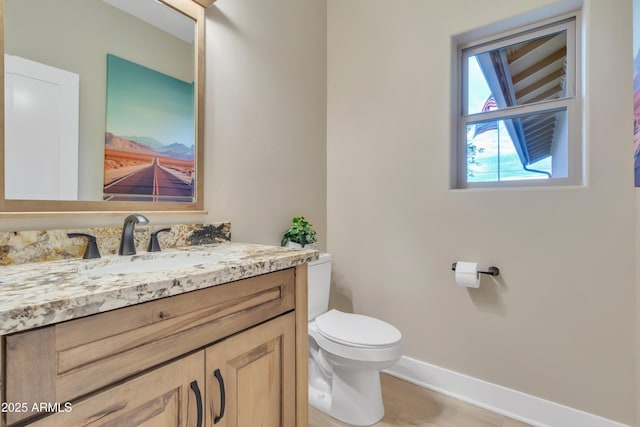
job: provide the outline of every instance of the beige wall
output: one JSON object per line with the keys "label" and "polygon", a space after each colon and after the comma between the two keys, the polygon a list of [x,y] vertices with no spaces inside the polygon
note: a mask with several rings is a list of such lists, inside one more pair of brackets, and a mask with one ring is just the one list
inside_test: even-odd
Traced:
{"label": "beige wall", "polygon": [[219,0],[207,12],[207,24],[206,155],[206,202],[211,218],[231,220],[233,240],[273,244],[279,244],[281,235],[295,215],[303,215],[315,225],[320,237],[320,246],[324,247],[326,204],[325,136],[326,116],[326,3],[322,1],[276,0],[265,1],[245,0]]}
{"label": "beige wall", "polygon": [[[586,0],[584,19],[586,34],[586,113],[585,136],[588,184],[583,188],[487,191],[449,191],[452,37],[556,2],[549,0],[518,2],[503,0],[437,2],[413,0],[328,0],[327,243],[335,258],[333,305],[388,320],[402,331],[407,355],[427,362],[615,420],[633,424],[637,399],[635,392],[635,226],[632,170],[631,1]],[[503,275],[495,282],[485,279],[479,291],[456,287],[450,267],[454,260],[477,260],[482,266],[499,265]]]}

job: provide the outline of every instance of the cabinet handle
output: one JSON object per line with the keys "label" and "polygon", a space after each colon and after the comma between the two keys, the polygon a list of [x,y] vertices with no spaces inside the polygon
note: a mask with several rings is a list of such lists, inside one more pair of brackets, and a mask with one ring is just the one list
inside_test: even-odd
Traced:
{"label": "cabinet handle", "polygon": [[190,386],[194,393],[196,398],[197,414],[197,427],[202,427],[203,412],[202,399],[200,391],[198,385],[197,381],[192,381],[194,382],[191,382]]}
{"label": "cabinet handle", "polygon": [[225,398],[225,390],[224,381],[221,373],[219,369],[214,370],[214,375],[218,381],[219,385],[221,398],[220,399],[220,414],[214,417],[214,424],[216,424],[224,417],[226,396]]}

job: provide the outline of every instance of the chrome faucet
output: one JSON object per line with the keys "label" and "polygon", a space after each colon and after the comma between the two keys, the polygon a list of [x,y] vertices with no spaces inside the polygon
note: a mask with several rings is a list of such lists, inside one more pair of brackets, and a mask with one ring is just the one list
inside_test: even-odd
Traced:
{"label": "chrome faucet", "polygon": [[134,237],[134,228],[135,224],[148,224],[149,220],[145,216],[136,213],[128,216],[125,218],[123,227],[121,240],[118,255],[135,255],[136,253]]}

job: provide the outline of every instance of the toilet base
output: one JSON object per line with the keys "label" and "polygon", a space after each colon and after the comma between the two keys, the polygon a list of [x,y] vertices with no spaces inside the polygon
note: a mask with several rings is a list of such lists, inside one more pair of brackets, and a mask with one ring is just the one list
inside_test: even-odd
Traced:
{"label": "toilet base", "polygon": [[380,421],[385,416],[380,383],[380,371],[393,366],[400,358],[402,354],[401,340],[385,346],[375,347],[364,347],[346,344],[328,339],[318,330],[317,322],[311,321],[308,326],[309,336],[309,402],[312,406],[344,423],[355,426],[370,426]]}
{"label": "toilet base", "polygon": [[382,400],[379,371],[355,371],[342,369],[334,368],[330,394],[322,390],[309,385],[309,403],[321,411],[343,422],[356,426],[368,426],[376,423],[384,417],[384,408]]}

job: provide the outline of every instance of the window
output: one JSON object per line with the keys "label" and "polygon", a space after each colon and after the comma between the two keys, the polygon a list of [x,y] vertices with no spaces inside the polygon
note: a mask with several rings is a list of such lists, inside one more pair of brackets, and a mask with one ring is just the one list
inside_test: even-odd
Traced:
{"label": "window", "polygon": [[576,15],[563,20],[538,26],[525,32],[500,35],[491,40],[459,47],[459,61],[461,94],[458,123],[457,188],[579,184],[581,173],[580,124],[578,66],[576,42]]}

